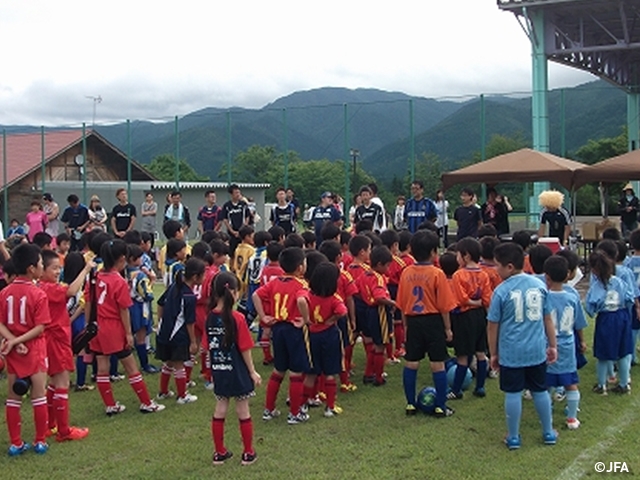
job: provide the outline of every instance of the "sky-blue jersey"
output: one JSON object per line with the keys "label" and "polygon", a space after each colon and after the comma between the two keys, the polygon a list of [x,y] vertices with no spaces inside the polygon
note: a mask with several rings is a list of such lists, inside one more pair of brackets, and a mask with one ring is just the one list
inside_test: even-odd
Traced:
{"label": "sky-blue jersey", "polygon": [[510,277],[501,283],[494,291],[487,317],[488,321],[499,324],[498,339],[498,352],[500,365],[507,367],[518,368],[538,365],[545,362],[547,342],[544,324],[544,316],[549,314],[550,310],[547,299],[548,293],[546,287],[539,279],[527,274],[518,274]]}
{"label": "sky-blue jersey", "polygon": [[[637,280],[631,269],[629,267],[622,265],[615,265],[615,276],[624,282],[632,290],[634,295],[636,298],[640,296],[640,291]],[[590,286],[597,281],[596,277],[592,274],[590,277]]]}
{"label": "sky-blue jersey", "polygon": [[550,309],[550,314],[554,324],[556,333],[558,357],[557,361],[547,367],[547,372],[554,374],[571,373],[577,371],[577,364],[575,352],[576,346],[574,336],[574,330],[583,330],[587,325],[583,309],[579,299],[570,291],[564,290],[560,292],[554,291],[549,291],[547,299]]}
{"label": "sky-blue jersey", "polygon": [[624,266],[628,268],[632,273],[636,283],[636,287],[640,288],[640,256],[634,255],[626,258],[624,262]]}
{"label": "sky-blue jersey", "polygon": [[[612,276],[606,286],[599,280],[592,281],[586,296],[586,303],[585,307],[587,312],[590,316],[594,316],[603,311],[612,312],[624,309],[630,309],[634,302],[634,292],[628,284],[617,277]],[[596,277],[592,275],[592,279]]]}
{"label": "sky-blue jersey", "polygon": [[546,277],[544,273],[539,274],[533,273],[532,276],[540,280],[545,286],[546,288]]}

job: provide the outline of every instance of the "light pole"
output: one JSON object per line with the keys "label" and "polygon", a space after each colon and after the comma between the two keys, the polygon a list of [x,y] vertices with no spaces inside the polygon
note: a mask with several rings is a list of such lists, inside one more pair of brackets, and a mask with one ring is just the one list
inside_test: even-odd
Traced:
{"label": "light pole", "polygon": [[354,194],[358,192],[358,188],[356,179],[357,171],[357,160],[360,155],[360,151],[357,149],[351,148],[350,151],[350,156],[352,157],[353,163],[353,182]]}
{"label": "light pole", "polygon": [[91,99],[93,102],[93,110],[92,125],[92,129],[95,129],[95,124],[96,112],[97,104],[101,103],[102,99],[100,95],[96,96],[86,96],[86,98]]}

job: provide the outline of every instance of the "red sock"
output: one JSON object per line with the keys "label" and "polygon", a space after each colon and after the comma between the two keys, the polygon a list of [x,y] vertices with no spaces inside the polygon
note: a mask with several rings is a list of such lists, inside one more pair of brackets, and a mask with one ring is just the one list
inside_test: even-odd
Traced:
{"label": "red sock", "polygon": [[273,358],[271,353],[271,349],[269,345],[262,347],[263,355],[263,362],[268,363],[272,362]]}
{"label": "red sock", "polygon": [[19,446],[23,444],[21,437],[21,400],[6,399],[5,404],[5,417],[10,439],[12,445]]}
{"label": "red sock", "polygon": [[347,345],[349,346],[345,347],[344,360],[345,365],[344,367],[347,372],[352,369],[351,368],[353,356],[353,345]]}
{"label": "red sock", "polygon": [[176,385],[178,398],[183,398],[186,394],[186,389],[187,379],[186,368],[181,368],[183,369],[174,370],[174,377]]}
{"label": "red sock", "polygon": [[110,379],[108,374],[97,374],[96,381],[98,389],[104,404],[107,407],[112,407],[116,405],[116,404],[111,387]]}
{"label": "red sock", "polygon": [[171,376],[172,369],[165,364],[162,365],[160,380],[160,394],[167,394],[169,390],[169,384]]}
{"label": "red sock", "polygon": [[189,361],[184,362],[184,369],[186,373],[186,381],[189,382],[191,381],[191,376],[194,364],[193,360],[189,360]]}
{"label": "red sock", "polygon": [[404,326],[402,322],[395,322],[394,325],[394,334],[396,347],[396,351],[404,347],[405,339],[405,330]]}
{"label": "red sock", "polygon": [[207,371],[208,371],[207,366],[207,352],[200,352],[201,375],[206,379]]}
{"label": "red sock", "polygon": [[69,426],[69,412],[68,389],[64,388],[56,388],[54,396],[55,415],[58,428],[58,434],[63,436],[68,435],[70,429]]}
{"label": "red sock", "polygon": [[289,390],[290,410],[291,415],[298,415],[300,412],[300,408],[302,403],[304,386],[303,385],[303,377],[300,375],[296,375],[294,376],[290,376]]}
{"label": "red sock", "polygon": [[239,420],[240,428],[244,451],[243,453],[249,453],[253,454],[254,452],[252,444],[253,434],[253,428],[252,421],[251,417]]}
{"label": "red sock", "polygon": [[48,421],[48,428],[52,430],[56,428],[56,418],[54,402],[55,388],[53,385],[48,385],[46,394],[47,394]]}
{"label": "red sock", "polygon": [[212,430],[212,435],[214,442],[214,446],[216,453],[225,454],[227,451],[224,445],[224,428],[225,418],[217,418],[213,417],[211,426]]}
{"label": "red sock", "polygon": [[340,373],[340,381],[341,385],[347,385],[350,383],[348,371],[344,370]]}
{"label": "red sock", "polygon": [[326,403],[327,407],[331,409],[335,409],[335,403],[337,391],[337,386],[336,382],[334,378],[329,378],[331,379],[326,379],[325,383]]}
{"label": "red sock", "polygon": [[364,376],[371,377],[375,375],[374,358],[373,348],[371,344],[365,344],[366,361],[366,365],[365,369]]}
{"label": "red sock", "polygon": [[385,359],[384,356],[384,352],[374,351],[373,354],[374,372],[377,382],[383,382],[384,364]]}
{"label": "red sock", "polygon": [[311,398],[315,397],[315,387],[313,386],[308,386],[305,384],[303,384],[303,394],[302,405],[304,405]]}
{"label": "red sock", "polygon": [[40,398],[30,400],[33,407],[33,415],[35,426],[35,443],[46,441],[46,436],[48,429],[48,415],[47,400],[45,396]]}
{"label": "red sock", "polygon": [[386,344],[386,357],[389,358],[389,359],[393,357],[393,346],[391,342]]}
{"label": "red sock", "polygon": [[318,379],[316,384],[317,386],[317,390],[316,394],[320,392],[325,393],[326,393],[325,381],[326,379],[324,375],[320,375],[316,378]]}
{"label": "red sock", "polygon": [[151,399],[148,393],[146,385],[143,379],[141,374],[139,373],[134,374],[129,377],[129,381],[130,385],[138,397],[142,405],[147,405],[151,404]]}
{"label": "red sock", "polygon": [[270,377],[267,386],[266,392],[265,409],[271,411],[275,410],[277,397],[281,384],[283,380],[283,377],[273,372]]}

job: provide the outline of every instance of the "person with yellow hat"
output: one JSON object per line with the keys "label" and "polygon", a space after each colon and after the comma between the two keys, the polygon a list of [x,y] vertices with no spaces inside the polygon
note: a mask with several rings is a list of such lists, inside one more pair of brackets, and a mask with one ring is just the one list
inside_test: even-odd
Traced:
{"label": "person with yellow hat", "polygon": [[640,208],[640,204],[638,199],[635,195],[632,184],[630,183],[624,186],[622,195],[618,203],[618,211],[621,217],[621,228],[623,236],[625,239],[629,237],[630,233],[638,227],[638,212]]}

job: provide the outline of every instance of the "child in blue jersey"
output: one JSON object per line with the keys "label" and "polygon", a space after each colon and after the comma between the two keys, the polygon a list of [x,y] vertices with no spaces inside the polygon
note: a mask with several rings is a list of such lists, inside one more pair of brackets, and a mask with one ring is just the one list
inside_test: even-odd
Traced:
{"label": "child in blue jersey", "polygon": [[594,392],[603,395],[607,395],[607,376],[614,362],[618,360],[619,384],[612,390],[619,393],[630,393],[629,379],[632,349],[631,316],[630,310],[635,300],[633,291],[629,285],[614,275],[614,265],[610,258],[601,250],[596,250],[589,256],[589,264],[594,280],[591,284],[586,297],[586,311],[591,316],[596,316],[594,339],[594,355],[597,359],[597,384],[593,387]]}
{"label": "child in blue jersey", "polygon": [[580,349],[583,353],[586,349],[583,334],[583,330],[587,325],[580,300],[572,293],[564,289],[564,283],[568,277],[569,267],[568,261],[561,256],[555,255],[545,261],[544,268],[548,290],[548,302],[550,306],[552,320],[555,326],[558,354],[558,358],[556,362],[548,366],[546,375],[547,387],[552,388],[564,387],[566,391],[567,407],[566,413],[567,417],[566,424],[568,429],[577,429],[580,425],[577,415],[580,397],[580,393],[578,389],[579,377],[578,379],[574,334],[574,330],[579,338]]}
{"label": "child in blue jersey", "polygon": [[557,441],[557,432],[553,430],[550,396],[546,388],[546,371],[547,363],[554,363],[557,358],[555,327],[551,318],[546,286],[538,279],[522,273],[524,261],[524,253],[521,247],[513,243],[504,243],[496,248],[494,254],[498,270],[503,282],[495,289],[487,316],[489,347],[491,354],[491,368],[500,370],[500,387],[505,393],[505,408],[508,432],[505,443],[510,450],[518,449],[522,445],[519,431],[522,408],[522,393],[525,388],[531,391],[535,407],[542,426],[543,440],[546,445],[554,445]]}
{"label": "child in blue jersey", "polygon": [[[631,234],[629,240],[630,245],[633,250],[633,255],[628,257],[624,261],[624,265],[630,269],[636,281],[636,285],[640,286],[640,229],[636,229]],[[632,310],[632,332],[633,344],[632,365],[637,364],[636,349],[637,342],[640,335],[640,316],[638,313],[639,309],[637,307]]]}
{"label": "child in blue jersey", "polygon": [[256,248],[255,252],[249,259],[246,269],[246,275],[248,283],[248,291],[246,307],[248,324],[250,325],[256,317],[256,312],[253,303],[252,295],[261,286],[261,277],[262,271],[267,262],[267,247],[273,238],[270,233],[266,231],[257,231],[254,236],[254,244]]}
{"label": "child in blue jersey", "polygon": [[176,239],[175,238],[169,240],[166,245],[166,258],[165,263],[164,284],[166,288],[169,288],[175,281],[179,272],[183,272],[185,267],[184,263],[187,257],[187,244],[182,240]]}
{"label": "child in blue jersey", "polygon": [[531,247],[529,251],[529,258],[531,267],[533,271],[533,276],[540,279],[544,283],[546,284],[546,279],[545,274],[543,270],[545,261],[553,255],[553,253],[547,246],[543,245],[536,245]]}

